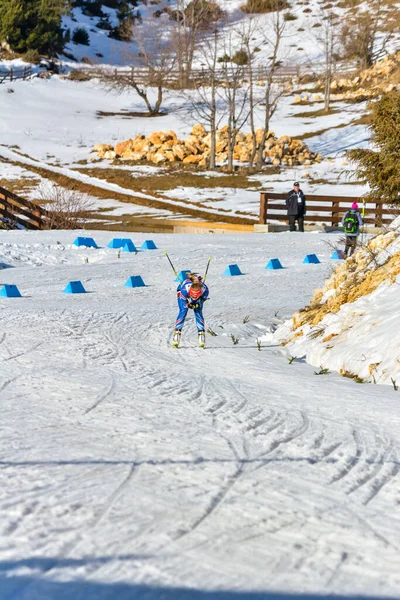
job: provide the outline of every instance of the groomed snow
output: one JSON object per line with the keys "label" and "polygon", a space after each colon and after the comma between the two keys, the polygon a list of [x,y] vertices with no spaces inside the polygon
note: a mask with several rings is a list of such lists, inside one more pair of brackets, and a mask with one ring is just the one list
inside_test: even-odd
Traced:
{"label": "groomed snow", "polygon": [[[386,386],[360,385],[334,374],[316,377],[314,368],[299,360],[289,364],[281,346],[263,343],[259,352],[256,341],[306,303],[331,269],[329,242],[338,238],[327,234],[285,234],[229,236],[178,236],[133,234],[137,246],[152,236],[160,250],[123,255],[104,247],[113,234],[92,232],[101,249],[75,249],[71,245],[78,232],[0,232],[0,260],[11,268],[2,270],[1,282],[19,285],[23,299],[0,298],[3,328],[0,337],[0,600],[143,600],[245,600],[268,598],[275,592],[304,594],[303,598],[332,595],[398,598],[400,594],[399,434],[400,430],[399,393]],[[170,347],[176,309],[175,284],[163,251],[168,250],[177,268],[203,271],[208,257],[213,257],[208,281],[211,293],[205,308],[207,324],[218,336],[207,336],[207,350],[198,350],[192,316],[184,331],[182,347],[178,352]],[[89,293],[78,297],[61,293],[67,281],[81,279]],[[122,287],[129,275],[142,275],[148,287],[134,290]],[[230,263],[238,263],[245,276],[228,278],[220,275]],[[269,258],[280,258],[285,270],[273,272],[264,269]],[[321,265],[302,265],[305,253],[317,252]],[[240,340],[233,346],[231,334]]]}

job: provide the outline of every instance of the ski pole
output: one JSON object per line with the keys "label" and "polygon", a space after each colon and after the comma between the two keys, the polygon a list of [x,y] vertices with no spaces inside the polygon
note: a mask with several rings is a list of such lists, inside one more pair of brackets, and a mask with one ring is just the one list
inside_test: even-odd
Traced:
{"label": "ski pole", "polygon": [[176,277],[178,277],[178,274],[167,252],[168,251],[164,251],[164,253],[166,256]]}
{"label": "ski pole", "polygon": [[213,259],[209,258],[208,260],[206,269],[205,274],[203,280],[205,283],[207,276],[211,260]]}
{"label": "ski pole", "polygon": [[362,199],[363,204],[362,213],[363,225],[361,238],[361,242],[362,246],[364,245],[365,229],[365,211],[366,205],[365,198]]}

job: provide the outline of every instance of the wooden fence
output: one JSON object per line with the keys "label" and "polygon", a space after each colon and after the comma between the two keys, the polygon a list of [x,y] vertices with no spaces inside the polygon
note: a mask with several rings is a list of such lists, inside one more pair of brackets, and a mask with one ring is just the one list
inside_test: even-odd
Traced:
{"label": "wooden fence", "polygon": [[[111,69],[106,67],[96,66],[89,67],[85,66],[78,69],[90,77],[97,77],[100,79],[110,76],[115,79],[129,77],[135,80],[138,84],[157,85],[161,81],[163,86],[173,85],[171,86],[179,85],[185,77],[178,70],[174,69],[160,74],[157,69],[151,69],[144,67],[126,67]],[[223,84],[227,77],[226,71],[222,68],[217,68],[215,72],[205,68],[193,68],[185,82],[185,85],[207,85],[213,79],[222,84]],[[283,81],[298,77],[305,73],[317,75],[321,73],[320,66],[311,64],[304,64],[295,66],[281,66],[275,72],[273,78],[276,81]],[[252,75],[255,82],[264,82],[270,74],[270,68],[260,65],[252,68]],[[244,80],[248,80],[248,68],[243,65],[234,76]],[[336,73],[349,74],[354,72],[354,67],[342,66],[337,67]]]}
{"label": "wooden fence", "polygon": [[0,186],[0,218],[7,227],[15,229],[17,224],[23,226],[24,228],[34,230],[46,228],[47,211],[32,202],[28,201],[5,189]]}
{"label": "wooden fence", "polygon": [[12,68],[6,71],[0,71],[0,84],[9,81],[24,80],[32,75],[32,67],[25,67],[23,68]]}
{"label": "wooden fence", "polygon": [[[344,214],[351,206],[354,201],[358,202],[361,211],[362,205],[362,200],[354,197],[343,197],[312,195],[306,195],[306,209],[305,223],[318,223],[331,225],[333,227],[340,225]],[[286,194],[282,194],[266,192],[262,192],[260,199],[260,210],[259,223],[264,224],[272,223],[277,221],[288,223],[287,209],[285,204]],[[379,200],[367,200],[365,207],[365,223],[377,226],[387,225],[393,220],[394,216],[393,209],[388,208]]]}

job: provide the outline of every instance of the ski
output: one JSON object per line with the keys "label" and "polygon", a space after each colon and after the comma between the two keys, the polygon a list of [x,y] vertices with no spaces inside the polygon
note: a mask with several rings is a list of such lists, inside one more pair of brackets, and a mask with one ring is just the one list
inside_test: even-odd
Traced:
{"label": "ski", "polygon": [[181,337],[181,331],[177,330],[175,330],[173,338],[173,344],[172,344],[174,348],[179,348]]}
{"label": "ski", "polygon": [[198,333],[198,337],[199,347],[201,348],[205,348],[205,332],[203,331],[199,332]]}

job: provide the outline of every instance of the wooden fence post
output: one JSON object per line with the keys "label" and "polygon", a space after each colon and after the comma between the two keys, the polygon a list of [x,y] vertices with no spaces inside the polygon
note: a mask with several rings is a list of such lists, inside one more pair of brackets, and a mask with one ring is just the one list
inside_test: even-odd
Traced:
{"label": "wooden fence post", "polygon": [[332,204],[331,223],[332,227],[334,227],[339,224],[339,212],[338,212],[334,210],[339,208],[339,202],[336,200],[332,200]]}
{"label": "wooden fence post", "polygon": [[375,217],[376,221],[375,225],[379,227],[383,226],[382,225],[383,211],[383,206],[382,201],[378,200],[375,200]]}
{"label": "wooden fence post", "polygon": [[259,223],[261,224],[265,224],[267,223],[268,213],[268,200],[266,192],[262,192],[260,196],[260,206]]}

